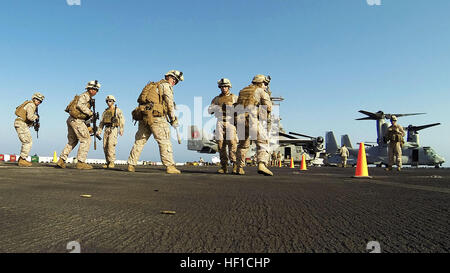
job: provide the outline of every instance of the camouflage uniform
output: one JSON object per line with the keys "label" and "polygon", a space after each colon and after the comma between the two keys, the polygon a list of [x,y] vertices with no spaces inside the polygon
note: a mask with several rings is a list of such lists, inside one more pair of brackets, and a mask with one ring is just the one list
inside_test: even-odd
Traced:
{"label": "camouflage uniform", "polygon": [[[68,142],[60,155],[60,159],[66,161],[70,153],[77,144],[80,143],[78,151],[77,158],[78,162],[82,162],[85,163],[86,161],[90,146],[91,140],[89,131],[85,120],[75,118],[70,115],[66,122],[68,129]],[[93,112],[90,109],[91,105],[90,104],[91,97],[87,91],[80,95],[78,102],[76,106],[79,111],[89,116],[93,116]]]}
{"label": "camouflage uniform", "polygon": [[[138,131],[135,136],[135,141],[127,161],[129,165],[136,165],[142,151],[152,133],[159,146],[160,155],[163,165],[167,167],[176,165],[173,158],[172,144],[170,138],[170,127],[165,117],[155,117],[152,125],[150,126],[144,121],[139,121]],[[173,97],[173,88],[167,81],[160,84],[158,91],[163,93],[162,94],[164,102],[167,107],[167,113],[171,121],[176,120]]]}
{"label": "camouflage uniform", "polygon": [[[108,108],[103,112],[99,126],[99,136],[102,132],[104,127],[103,143],[103,147],[107,163],[113,163],[116,159],[116,149],[119,127],[122,131],[125,125],[125,119],[122,110],[118,108],[114,111],[114,105],[112,110]],[[115,124],[111,123],[111,118],[114,114],[116,110],[117,123]]]}
{"label": "camouflage uniform", "polygon": [[[236,161],[237,139],[236,128],[234,125],[234,112],[232,108],[232,105],[237,102],[238,96],[230,93],[226,96],[222,94],[216,97],[212,100],[211,104],[208,109],[209,114],[215,114],[217,120],[215,132],[215,138],[218,144],[218,148],[220,156],[220,161],[221,166],[227,166],[229,159],[234,165]],[[228,148],[228,155],[227,152],[227,146]]]}
{"label": "camouflage uniform", "polygon": [[279,166],[281,161],[282,155],[281,157],[281,152],[278,152],[276,156],[276,165]]}
{"label": "camouflage uniform", "polygon": [[21,149],[20,157],[26,160],[32,147],[32,139],[29,127],[33,126],[33,123],[38,117],[36,113],[37,108],[33,101],[29,101],[29,102],[25,104],[24,108],[26,115],[26,120],[24,120],[20,117],[16,117],[14,124],[15,129],[22,144]]}
{"label": "camouflage uniform", "polygon": [[[267,131],[263,126],[262,121],[258,120],[258,113],[259,107],[248,106],[249,111],[247,115],[242,113],[238,113],[237,122],[238,126],[237,126],[239,141],[237,152],[237,164],[242,169],[245,165],[245,157],[250,146],[250,136],[256,136],[256,140],[257,154],[256,158],[258,164],[263,162],[266,167],[269,161],[269,145]],[[253,94],[253,100],[258,104],[254,106],[265,106],[268,113],[271,112],[272,104],[269,94],[261,87],[257,87]],[[245,136],[242,128],[242,124],[245,124]],[[253,87],[252,83],[249,87]]]}
{"label": "camouflage uniform", "polygon": [[347,160],[349,156],[349,152],[347,148],[344,146],[342,146],[340,150],[340,154],[341,158],[342,166],[343,167],[345,168],[347,164]]}
{"label": "camouflage uniform", "polygon": [[394,162],[397,164],[399,171],[402,166],[402,148],[404,141],[403,137],[405,136],[405,132],[402,126],[395,124],[396,125],[391,125],[388,129],[387,133],[388,147],[389,162],[388,169],[392,168]]}

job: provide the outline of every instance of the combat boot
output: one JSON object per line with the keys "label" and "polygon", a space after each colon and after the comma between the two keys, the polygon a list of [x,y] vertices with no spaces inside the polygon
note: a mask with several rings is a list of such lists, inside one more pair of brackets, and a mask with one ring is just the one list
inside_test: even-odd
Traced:
{"label": "combat boot", "polygon": [[18,164],[18,166],[23,167],[28,167],[32,166],[32,163],[21,157],[19,157]]}
{"label": "combat boot", "polygon": [[115,167],[115,166],[114,162],[109,162],[109,165],[108,163],[107,168],[110,168],[111,169]]}
{"label": "combat boot", "polygon": [[221,166],[218,170],[217,172],[220,174],[226,174],[228,172],[227,169],[227,165],[221,165]]}
{"label": "combat boot", "polygon": [[106,164],[102,165],[102,168],[106,169],[107,167],[108,169],[108,161]]}
{"label": "combat boot", "polygon": [[128,164],[128,166],[127,171],[130,172],[135,172],[135,168],[134,165]]}
{"label": "combat boot", "polygon": [[385,168],[386,171],[392,171],[392,166],[387,166],[389,167]]}
{"label": "combat boot", "polygon": [[245,175],[245,172],[243,168],[241,167],[239,167],[237,171],[237,174],[240,175]]}
{"label": "combat boot", "polygon": [[64,168],[62,169],[66,168],[66,165],[64,160],[60,158],[59,159],[56,165],[56,166],[60,168]]}
{"label": "combat boot", "polygon": [[82,162],[78,162],[76,165],[76,168],[80,170],[89,170],[94,168],[90,165],[86,163]]}
{"label": "combat boot", "polygon": [[264,163],[260,162],[258,165],[258,172],[259,174],[263,174],[269,176],[273,176],[273,173],[268,169],[267,168]]}
{"label": "combat boot", "polygon": [[236,163],[233,163],[233,168],[232,172],[233,174],[237,174],[238,172],[238,167]]}
{"label": "combat boot", "polygon": [[172,166],[168,166],[166,172],[168,174],[180,174],[181,172],[177,169],[176,168],[173,164]]}

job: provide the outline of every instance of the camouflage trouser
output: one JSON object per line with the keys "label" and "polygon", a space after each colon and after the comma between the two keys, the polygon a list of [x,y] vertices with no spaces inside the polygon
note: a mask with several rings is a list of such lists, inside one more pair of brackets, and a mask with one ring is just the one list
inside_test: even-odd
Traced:
{"label": "camouflage trouser", "polygon": [[110,162],[114,163],[114,162],[116,158],[116,150],[115,150],[118,140],[117,142],[118,134],[118,127],[105,127],[103,138],[103,146],[105,157],[105,158],[108,164]]}
{"label": "camouflage trouser", "polygon": [[28,126],[25,122],[20,119],[16,119],[14,123],[14,126],[17,132],[19,139],[22,143],[20,157],[24,158],[22,159],[27,159],[27,158],[32,147],[32,139],[29,127]]}
{"label": "camouflage trouser", "polygon": [[341,156],[341,162],[343,167],[345,167],[347,165],[347,161],[348,157],[346,156]]}
{"label": "camouflage trouser", "polygon": [[[257,120],[249,123],[245,125],[245,136],[243,139],[239,139],[239,142],[237,150],[237,163],[239,167],[244,167],[246,163],[245,161],[247,152],[250,146],[250,136],[256,136],[256,140],[254,140],[256,144],[257,152],[256,158],[258,163],[263,163],[268,167],[269,159],[269,143],[267,135],[267,132],[260,124]],[[253,124],[253,126],[249,125]]]}
{"label": "camouflage trouser", "polygon": [[396,165],[401,168],[402,166],[402,151],[401,142],[396,142],[390,141],[388,146],[389,162],[389,167],[391,167],[394,165],[394,161]]}
{"label": "camouflage trouser", "polygon": [[155,118],[153,124],[150,126],[144,122],[140,120],[138,130],[135,136],[135,142],[130,153],[127,163],[131,165],[136,165],[142,151],[146,143],[151,135],[153,134],[155,139],[159,146],[160,155],[162,163],[166,167],[175,165],[173,159],[173,155],[172,146],[170,138],[170,129],[168,124],[164,117],[158,117],[160,118]]}
{"label": "camouflage trouser", "polygon": [[66,161],[70,153],[76,145],[80,142],[77,157],[78,162],[86,162],[87,157],[89,150],[91,141],[90,134],[84,120],[76,119],[69,117],[67,120],[68,133],[67,138],[68,138],[68,142],[62,152],[60,158]]}
{"label": "camouflage trouser", "polygon": [[[219,153],[220,157],[220,164],[223,166],[227,165],[229,159],[233,163],[237,162],[236,161],[237,139],[236,128],[233,124],[219,120],[216,125],[215,136],[216,141],[217,139]],[[228,148],[228,154],[227,151],[227,146]]]}

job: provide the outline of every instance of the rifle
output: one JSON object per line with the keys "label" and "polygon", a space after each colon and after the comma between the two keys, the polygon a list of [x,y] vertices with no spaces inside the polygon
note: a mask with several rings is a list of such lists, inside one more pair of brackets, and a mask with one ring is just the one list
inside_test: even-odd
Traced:
{"label": "rifle", "polygon": [[93,108],[93,112],[92,121],[93,126],[94,144],[94,150],[96,150],[96,139],[97,137],[100,141],[101,140],[103,139],[99,136],[97,134],[98,129],[97,124],[97,120],[99,120],[99,114],[100,113],[96,112],[95,101],[95,99],[91,98],[91,104]]}
{"label": "rifle", "polygon": [[117,105],[113,106],[115,107],[114,113],[112,118],[111,119],[111,123],[113,124],[117,122],[118,121],[117,116]]}
{"label": "rifle", "polygon": [[38,111],[38,107],[36,107],[36,114],[38,117],[34,122],[33,127],[34,125],[34,129],[37,133],[37,138],[39,137],[40,121],[40,119]]}

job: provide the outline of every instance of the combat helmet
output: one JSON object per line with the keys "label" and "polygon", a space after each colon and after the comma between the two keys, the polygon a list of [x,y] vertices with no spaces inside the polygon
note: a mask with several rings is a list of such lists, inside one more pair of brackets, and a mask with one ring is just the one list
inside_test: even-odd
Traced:
{"label": "combat helmet", "polygon": [[42,102],[44,99],[45,98],[44,95],[43,95],[39,92],[37,92],[33,94],[32,99],[36,99]]}
{"label": "combat helmet", "polygon": [[266,80],[266,76],[259,74],[255,76],[254,77],[252,81],[252,83],[264,83]]}
{"label": "combat helmet", "polygon": [[397,117],[394,115],[392,115],[390,119],[392,123],[392,121],[397,121]]}
{"label": "combat helmet", "polygon": [[232,85],[229,79],[225,78],[223,78],[218,81],[218,85],[219,89],[221,87],[227,87],[231,88],[232,86]]}
{"label": "combat helmet", "polygon": [[90,81],[87,83],[86,90],[90,89],[94,89],[98,91],[101,86],[101,84],[96,80],[94,81]]}
{"label": "combat helmet", "polygon": [[116,102],[116,100],[114,96],[113,95],[109,95],[106,97],[106,101],[110,100],[114,100],[112,101]]}
{"label": "combat helmet", "polygon": [[272,76],[269,75],[265,76],[264,84],[265,83],[266,85],[270,85],[269,84],[271,80],[271,77]]}
{"label": "combat helmet", "polygon": [[177,81],[177,82],[182,81],[184,80],[183,73],[183,72],[175,70],[171,70],[164,75],[166,76],[170,76],[174,77]]}

